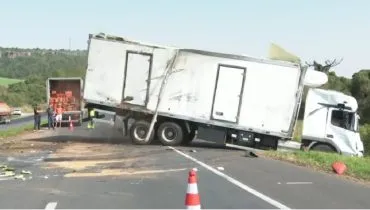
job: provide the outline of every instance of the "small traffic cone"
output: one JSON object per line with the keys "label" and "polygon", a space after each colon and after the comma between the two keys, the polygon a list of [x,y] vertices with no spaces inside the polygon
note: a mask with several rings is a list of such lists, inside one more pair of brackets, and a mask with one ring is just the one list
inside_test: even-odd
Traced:
{"label": "small traffic cone", "polygon": [[69,128],[70,131],[73,131],[74,130],[73,123],[74,122],[70,121]]}
{"label": "small traffic cone", "polygon": [[185,200],[185,204],[188,210],[189,209],[201,209],[200,201],[200,197],[198,191],[197,182],[197,178],[196,169],[194,168],[189,172],[188,181],[187,191]]}

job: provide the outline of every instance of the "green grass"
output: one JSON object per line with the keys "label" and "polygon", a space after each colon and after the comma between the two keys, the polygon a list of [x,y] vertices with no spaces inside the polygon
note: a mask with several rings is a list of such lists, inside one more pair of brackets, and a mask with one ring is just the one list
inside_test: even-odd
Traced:
{"label": "green grass", "polygon": [[7,87],[8,85],[18,83],[23,81],[23,80],[8,78],[0,77],[0,85],[3,86]]}
{"label": "green grass", "polygon": [[301,141],[301,138],[303,126],[303,120],[298,120],[296,124],[296,127],[293,134],[293,140],[299,142]]}
{"label": "green grass", "polygon": [[307,152],[301,151],[287,152],[271,151],[267,151],[262,155],[275,159],[285,161],[293,163],[297,165],[314,168],[323,171],[328,172],[332,172],[332,164],[336,161],[341,161],[345,163],[347,167],[345,174],[350,177],[365,181],[370,181],[370,157],[358,158],[360,157],[352,157],[341,155],[334,153],[315,152],[313,151]]}
{"label": "green grass", "polygon": [[[16,136],[29,131],[32,131],[34,126],[33,127],[33,123],[30,124],[18,127],[12,128],[10,128],[4,131],[0,132],[0,138],[6,138]],[[41,125],[45,125],[47,122],[47,120],[42,120],[41,123]]]}

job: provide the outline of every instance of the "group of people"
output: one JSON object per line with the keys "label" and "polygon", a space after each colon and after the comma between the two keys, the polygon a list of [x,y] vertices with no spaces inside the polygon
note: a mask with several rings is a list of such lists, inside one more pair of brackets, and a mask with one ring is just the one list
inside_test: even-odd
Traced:
{"label": "group of people", "polygon": [[[59,127],[61,127],[61,125],[63,110],[61,106],[59,105],[56,109],[55,111],[52,106],[49,106],[46,111],[47,112],[48,120],[48,129],[49,129],[57,127],[59,121]],[[40,130],[41,124],[41,114],[42,112],[39,106],[35,106],[34,109],[34,131],[39,130]]]}
{"label": "group of people", "polygon": [[[49,106],[46,111],[47,112],[48,120],[48,129],[54,129],[57,127],[59,121],[59,127],[61,127],[63,110],[60,104],[58,106],[55,111],[52,106]],[[42,112],[39,106],[34,106],[34,131],[39,130],[40,130],[41,124],[41,114]],[[89,118],[88,128],[90,129],[94,129],[95,127],[94,119],[95,115],[95,111],[94,109],[90,109],[89,111],[89,115],[88,120]]]}

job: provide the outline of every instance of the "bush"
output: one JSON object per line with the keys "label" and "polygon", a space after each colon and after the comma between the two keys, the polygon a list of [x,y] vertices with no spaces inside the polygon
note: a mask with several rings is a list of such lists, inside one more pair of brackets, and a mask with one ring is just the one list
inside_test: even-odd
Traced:
{"label": "bush", "polygon": [[360,132],[361,138],[364,144],[365,154],[365,155],[370,156],[370,124],[366,124],[362,126],[361,125]]}

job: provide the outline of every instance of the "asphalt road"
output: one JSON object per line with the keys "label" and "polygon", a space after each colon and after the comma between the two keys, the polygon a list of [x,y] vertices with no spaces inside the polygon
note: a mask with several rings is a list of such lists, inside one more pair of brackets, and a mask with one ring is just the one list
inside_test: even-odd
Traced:
{"label": "asphalt road", "polygon": [[344,180],[331,175],[315,172],[311,170],[276,161],[269,160],[262,158],[247,158],[242,151],[225,149],[196,141],[193,146],[172,148],[158,145],[146,146],[131,145],[130,140],[124,140],[116,130],[107,125],[98,123],[95,130],[87,130],[86,124],[71,131],[66,128],[58,129],[54,131],[44,131],[40,137],[31,141],[36,142],[50,143],[50,147],[43,151],[23,153],[19,156],[7,156],[1,157],[0,161],[19,170],[23,169],[32,171],[32,179],[25,180],[1,179],[0,192],[0,208],[45,208],[70,209],[87,209],[112,208],[127,209],[131,208],[172,209],[184,208],[184,201],[187,185],[187,179],[188,171],[195,166],[198,170],[198,185],[202,208],[208,209],[285,208],[303,209],[322,208],[330,209],[339,208],[370,208],[370,188],[363,185]]}
{"label": "asphalt road", "polygon": [[[19,127],[27,125],[32,124],[34,119],[32,114],[31,116],[19,117],[21,118],[12,119],[10,123],[8,124],[0,124],[0,131],[3,130],[9,129],[10,128]],[[45,113],[43,113],[42,116],[42,120],[45,119],[47,119]]]}

